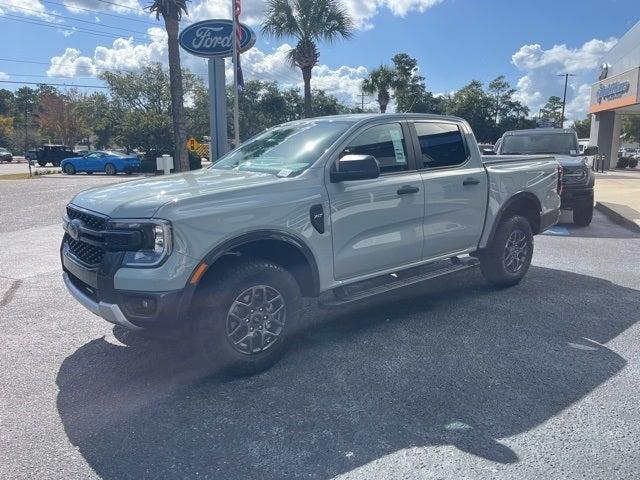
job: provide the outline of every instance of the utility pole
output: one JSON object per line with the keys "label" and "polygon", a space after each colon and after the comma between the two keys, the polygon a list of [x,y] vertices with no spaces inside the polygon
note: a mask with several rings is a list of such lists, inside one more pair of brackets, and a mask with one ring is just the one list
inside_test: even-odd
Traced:
{"label": "utility pole", "polygon": [[[360,98],[359,103],[361,103],[361,109],[364,113],[365,100],[365,97],[368,97],[368,95],[363,92],[359,93],[361,94],[356,94],[355,96]],[[371,102],[366,102],[367,104]]]}
{"label": "utility pole", "polygon": [[[24,116],[25,138],[24,149],[25,155],[28,150],[28,115],[29,113],[26,105],[25,104]],[[29,177],[31,178],[32,174],[31,167],[31,160],[27,159],[28,166],[29,170]]]}
{"label": "utility pole", "polygon": [[567,89],[568,81],[568,77],[573,76],[577,76],[574,74],[565,73],[563,74],[558,74],[559,77],[565,77],[564,92],[562,107],[561,122],[561,127],[559,128],[564,128],[564,121],[565,117],[564,117],[566,101]]}

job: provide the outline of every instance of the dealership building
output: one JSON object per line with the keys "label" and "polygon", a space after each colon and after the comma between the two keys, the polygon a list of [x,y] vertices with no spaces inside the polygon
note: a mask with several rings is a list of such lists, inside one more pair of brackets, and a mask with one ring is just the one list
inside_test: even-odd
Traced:
{"label": "dealership building", "polygon": [[600,153],[606,155],[609,169],[615,168],[620,141],[622,116],[629,114],[640,114],[640,21],[632,29],[628,31],[602,59],[598,81],[592,86],[590,107],[589,111],[592,115],[590,138],[590,145],[598,145]]}

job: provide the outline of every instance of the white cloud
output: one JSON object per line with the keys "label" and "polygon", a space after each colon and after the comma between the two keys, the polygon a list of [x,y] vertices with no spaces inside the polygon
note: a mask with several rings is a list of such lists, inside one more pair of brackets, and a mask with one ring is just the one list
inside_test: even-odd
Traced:
{"label": "white cloud", "polygon": [[95,48],[93,57],[82,56],[80,50],[73,48],[67,48],[63,54],[51,58],[51,65],[47,71],[47,75],[59,77],[96,76],[105,71],[134,71],[151,62],[166,62],[166,33],[164,29],[154,27],[147,30],[151,38],[151,42],[144,44],[136,44],[132,38],[117,38],[110,47],[100,46]]}
{"label": "white cloud", "polygon": [[[372,29],[371,19],[377,15],[381,9],[388,9],[393,15],[403,17],[412,11],[423,12],[445,0],[341,0],[344,6],[353,18],[357,29]],[[190,9],[189,19],[195,22],[210,18],[231,18],[230,0],[202,0]],[[264,17],[265,0],[245,0],[242,5],[242,21],[253,27],[258,27]]]}
{"label": "white cloud", "polygon": [[47,15],[45,6],[38,0],[3,0],[0,6],[0,16],[7,14],[19,14],[25,16],[37,17],[49,20],[53,19]]}
{"label": "white cloud", "polygon": [[110,11],[122,14],[135,15],[141,15],[145,14],[142,6],[138,0],[114,0],[110,3],[97,0],[64,0],[63,2],[68,11],[75,13],[88,13],[83,10],[84,9],[103,11]]}
{"label": "white cloud", "polygon": [[512,62],[517,68],[525,73],[518,81],[516,97],[530,108],[532,115],[536,115],[540,107],[544,105],[550,96],[554,95],[562,97],[564,85],[564,78],[557,75],[567,73],[575,75],[569,78],[566,113],[568,120],[582,119],[586,114],[590,97],[591,84],[595,82],[597,77],[597,67],[601,58],[617,41],[614,37],[606,40],[593,39],[576,48],[570,48],[565,45],[555,45],[548,49],[544,49],[538,44],[525,45],[512,55]]}
{"label": "white cloud", "polygon": [[1,72],[0,70],[0,80],[9,80],[10,78],[10,76],[4,72]]}

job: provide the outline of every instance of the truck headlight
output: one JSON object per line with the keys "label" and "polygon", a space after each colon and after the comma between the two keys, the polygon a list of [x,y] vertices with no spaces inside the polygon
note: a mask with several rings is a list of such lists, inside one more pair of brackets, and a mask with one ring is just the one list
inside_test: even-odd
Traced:
{"label": "truck headlight", "polygon": [[129,267],[155,267],[161,264],[172,251],[172,231],[170,222],[164,220],[148,219],[140,220],[110,220],[107,226],[107,248],[112,245],[112,249],[126,251],[121,265]]}

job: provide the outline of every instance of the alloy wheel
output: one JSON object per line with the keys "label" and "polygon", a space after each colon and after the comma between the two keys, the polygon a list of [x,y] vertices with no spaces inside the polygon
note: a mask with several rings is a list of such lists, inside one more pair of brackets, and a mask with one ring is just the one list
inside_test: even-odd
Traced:
{"label": "alloy wheel", "polygon": [[504,266],[507,271],[514,274],[519,272],[526,265],[529,254],[529,248],[530,248],[527,236],[523,230],[519,229],[514,229],[508,237],[505,247],[503,259]]}
{"label": "alloy wheel", "polygon": [[234,349],[243,354],[250,355],[260,353],[266,350],[276,343],[283,331],[286,319],[286,306],[283,296],[275,288],[265,285],[256,285],[245,290],[237,296],[229,309],[226,320],[226,335]]}

